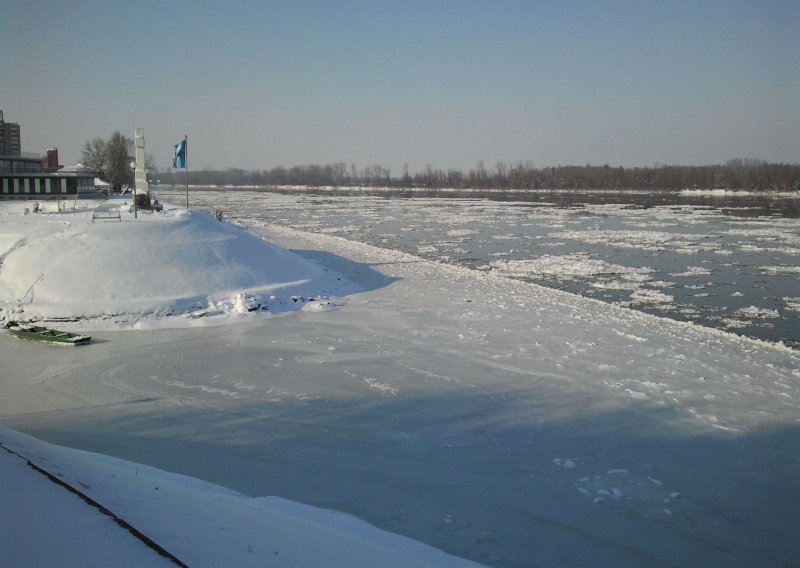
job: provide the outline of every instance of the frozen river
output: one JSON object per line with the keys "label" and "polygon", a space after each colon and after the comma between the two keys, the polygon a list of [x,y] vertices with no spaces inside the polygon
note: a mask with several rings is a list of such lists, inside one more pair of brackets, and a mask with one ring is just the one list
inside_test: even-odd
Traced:
{"label": "frozen river", "polygon": [[[272,223],[328,234],[406,252],[425,258],[499,273],[683,321],[689,321],[761,339],[800,346],[800,207],[797,197],[712,196],[699,193],[529,193],[432,193],[389,190],[225,190],[191,189],[192,206],[210,210],[220,208],[226,216],[252,226]],[[156,194],[178,204],[186,197],[182,192],[159,187]]]}

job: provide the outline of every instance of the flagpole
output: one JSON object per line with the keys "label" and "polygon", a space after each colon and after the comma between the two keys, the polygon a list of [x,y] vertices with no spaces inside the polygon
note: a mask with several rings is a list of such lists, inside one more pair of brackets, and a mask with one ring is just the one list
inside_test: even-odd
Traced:
{"label": "flagpole", "polygon": [[186,209],[189,210],[189,193],[188,170],[188,137],[185,133],[184,148],[184,161],[185,171],[186,193]]}

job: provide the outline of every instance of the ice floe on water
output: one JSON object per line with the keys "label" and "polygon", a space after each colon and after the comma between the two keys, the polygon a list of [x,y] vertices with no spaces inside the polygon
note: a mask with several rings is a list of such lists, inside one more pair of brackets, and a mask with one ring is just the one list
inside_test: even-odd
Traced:
{"label": "ice floe on water", "polygon": [[451,229],[446,232],[446,235],[450,237],[467,237],[478,234],[480,232],[476,230],[466,229]]}
{"label": "ice floe on water", "polygon": [[514,277],[537,280],[547,278],[563,280],[592,279],[591,286],[597,290],[630,291],[629,302],[619,302],[624,305],[643,304],[664,306],[673,302],[674,297],[653,288],[669,288],[676,285],[671,282],[652,280],[653,269],[648,267],[630,267],[590,258],[588,254],[554,255],[547,254],[535,259],[523,260],[494,260],[489,263],[489,267],[498,273]]}
{"label": "ice floe on water", "polygon": [[793,266],[763,266],[759,267],[760,271],[765,274],[800,274],[800,265],[795,265]]}
{"label": "ice floe on water", "polygon": [[783,300],[785,304],[786,309],[793,311],[797,311],[800,312],[800,297],[784,297]]}
{"label": "ice floe on water", "polygon": [[646,230],[568,230],[555,233],[553,237],[569,239],[595,245],[601,244],[618,248],[643,250],[657,252],[675,249],[687,254],[693,254],[697,252],[713,250],[716,246],[713,242],[703,242],[706,237],[702,235],[695,235],[682,233]]}
{"label": "ice floe on water", "polygon": [[707,276],[712,274],[711,270],[705,267],[695,266],[688,266],[685,270],[681,272],[673,273],[672,276],[679,277],[688,277]]}
{"label": "ice floe on water", "polygon": [[631,300],[636,303],[649,304],[668,304],[673,302],[674,298],[673,296],[655,290],[647,289],[637,289],[631,295]]}
{"label": "ice floe on water", "polygon": [[489,263],[492,269],[502,274],[521,278],[554,277],[564,279],[585,278],[603,275],[620,275],[627,276],[630,281],[638,282],[649,279],[649,274],[653,270],[648,268],[633,268],[590,258],[588,254],[551,255],[546,254],[538,258],[525,260],[496,260]]}
{"label": "ice floe on water", "polygon": [[747,328],[751,326],[752,322],[748,320],[739,319],[735,318],[726,317],[724,318],[720,318],[720,322],[721,322],[725,329],[732,330],[736,330],[743,329]]}
{"label": "ice floe on water", "polygon": [[780,317],[778,310],[775,310],[760,308],[756,306],[749,306],[736,310],[736,314],[749,318],[760,319],[776,318]]}

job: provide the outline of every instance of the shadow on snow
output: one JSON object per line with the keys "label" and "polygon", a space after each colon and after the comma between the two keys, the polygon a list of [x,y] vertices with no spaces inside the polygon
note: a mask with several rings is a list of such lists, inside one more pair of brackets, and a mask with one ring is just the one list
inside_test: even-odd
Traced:
{"label": "shadow on snow", "polygon": [[676,428],[673,411],[635,403],[626,410],[577,412],[556,420],[539,419],[547,400],[532,404],[520,392],[447,391],[434,394],[387,397],[357,395],[316,400],[265,402],[219,410],[183,409],[154,410],[135,405],[103,409],[88,416],[85,412],[44,414],[20,429],[48,441],[123,458],[210,481],[252,496],[273,495],[351,513],[380,527],[491,566],[585,565],[642,566],[778,566],[795,564],[800,557],[796,536],[800,523],[800,429],[793,427],[740,434],[689,434]]}
{"label": "shadow on snow", "polygon": [[379,289],[387,286],[400,279],[395,277],[389,277],[375,270],[369,265],[355,262],[351,260],[326,251],[314,250],[291,249],[290,252],[312,261],[325,269],[341,274],[346,274],[349,281],[356,285],[364,291],[369,291]]}

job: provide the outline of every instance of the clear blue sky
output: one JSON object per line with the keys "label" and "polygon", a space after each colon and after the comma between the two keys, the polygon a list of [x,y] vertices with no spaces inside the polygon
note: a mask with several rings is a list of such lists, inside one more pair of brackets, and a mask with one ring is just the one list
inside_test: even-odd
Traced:
{"label": "clear blue sky", "polygon": [[498,161],[528,160],[537,166],[572,164],[652,165],[656,162],[691,164],[723,162],[736,156],[800,163],[800,1],[436,1],[349,1],[157,2],[4,0],[0,6],[0,104],[7,121],[20,123],[24,150],[36,152],[58,146],[62,163],[76,163],[84,141],[118,130],[131,137],[135,127],[145,127],[147,149],[162,169],[171,163],[172,146],[188,133],[190,169],[237,167],[251,169],[344,161],[362,166],[381,163],[398,176],[405,162],[413,172],[426,166],[471,168],[481,159],[490,168]]}

